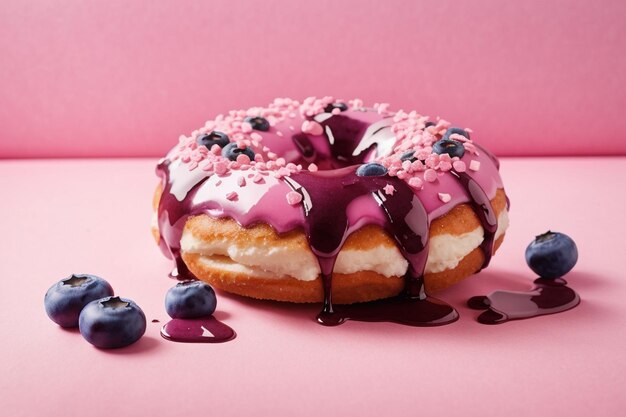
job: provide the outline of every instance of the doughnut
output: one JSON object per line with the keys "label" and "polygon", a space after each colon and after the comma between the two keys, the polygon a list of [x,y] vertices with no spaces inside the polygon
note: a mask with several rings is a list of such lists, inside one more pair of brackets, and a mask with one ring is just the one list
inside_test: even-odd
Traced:
{"label": "doughnut", "polygon": [[[267,106],[232,111],[219,115],[189,135],[180,136],[178,144],[158,163],[156,171],[161,180],[154,195],[152,232],[164,254],[176,263],[171,275],[179,279],[200,279],[223,291],[253,298],[300,303],[323,302],[326,318],[342,305],[390,299],[428,300],[434,307],[446,304],[430,298],[429,294],[448,287],[486,267],[504,237],[507,228],[509,203],[500,177],[498,158],[473,141],[471,129],[456,127],[442,118],[432,120],[414,111],[391,111],[386,103],[365,107],[360,99],[345,101],[329,97],[309,97],[302,101],[279,97]],[[440,315],[452,320],[451,311]],[[373,303],[378,311],[382,302]]]}

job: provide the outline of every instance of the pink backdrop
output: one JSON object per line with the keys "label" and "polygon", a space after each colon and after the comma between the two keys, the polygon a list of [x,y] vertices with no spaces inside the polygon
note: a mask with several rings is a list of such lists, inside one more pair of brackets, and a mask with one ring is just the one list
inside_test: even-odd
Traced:
{"label": "pink backdrop", "polygon": [[458,125],[472,127],[480,141],[501,155],[626,154],[626,52],[626,2],[609,0],[599,3],[586,0],[503,2],[496,0],[460,1],[323,1],[295,2],[287,0],[248,2],[231,1],[147,2],[121,1],[34,1],[4,0],[0,5],[0,157],[101,156],[156,156],[164,153],[182,133],[188,133],[211,116],[229,109],[267,103],[274,96],[332,95],[345,98],[359,96],[367,102],[390,101],[393,108],[417,109],[423,114],[443,116]]}

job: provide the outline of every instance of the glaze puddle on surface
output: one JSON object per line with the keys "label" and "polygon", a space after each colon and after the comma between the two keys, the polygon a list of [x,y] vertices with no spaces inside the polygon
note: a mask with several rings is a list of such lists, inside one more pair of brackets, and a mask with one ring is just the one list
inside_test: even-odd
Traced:
{"label": "glaze puddle on surface", "polygon": [[232,328],[211,316],[194,319],[173,319],[164,325],[161,330],[161,336],[167,340],[186,343],[222,343],[232,340],[236,337],[236,333]]}
{"label": "glaze puddle on surface", "polygon": [[486,310],[477,317],[477,321],[483,324],[498,324],[513,320],[525,319],[534,317],[562,312],[576,307],[580,302],[580,297],[575,291],[567,286],[567,282],[563,278],[551,279],[538,278],[534,282],[533,288],[528,291],[495,291],[486,296],[476,296],[469,299],[467,303],[471,309]]}
{"label": "glaze puddle on surface", "polygon": [[387,299],[370,302],[347,305],[331,305],[330,310],[325,307],[316,318],[319,323],[328,326],[336,326],[348,320],[371,322],[392,322],[411,326],[422,327],[440,326],[454,322],[459,318],[457,311],[452,307],[444,302],[426,295],[421,281],[417,281],[411,286],[415,289],[410,288],[401,295]]}

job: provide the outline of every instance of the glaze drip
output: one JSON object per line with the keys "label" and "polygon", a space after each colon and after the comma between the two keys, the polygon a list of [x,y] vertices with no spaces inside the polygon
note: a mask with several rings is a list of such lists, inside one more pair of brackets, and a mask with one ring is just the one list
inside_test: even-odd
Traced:
{"label": "glaze drip", "polygon": [[169,258],[174,260],[175,266],[173,270],[169,273],[169,277],[183,281],[197,279],[189,269],[181,257],[180,242],[184,225],[189,216],[196,213],[197,208],[194,208],[193,201],[193,197],[197,191],[208,178],[207,177],[195,184],[182,201],[178,201],[171,191],[172,183],[169,168],[171,162],[166,159],[159,163],[156,170],[157,175],[162,179],[163,190],[159,202],[158,218],[160,238],[159,245],[163,253]]}
{"label": "glaze drip", "polygon": [[[429,224],[428,215],[421,202],[407,184],[400,179],[386,176],[372,177],[361,177],[356,174],[356,166],[336,170],[303,175],[295,174],[285,180],[294,190],[302,194],[305,217],[304,230],[311,248],[319,262],[324,293],[324,306],[318,317],[319,323],[327,325],[337,325],[348,319],[368,321],[390,321],[418,326],[430,326],[450,323],[458,318],[457,312],[450,306],[425,295],[423,287],[423,272],[427,261]],[[390,300],[353,305],[334,306],[332,300],[332,290],[333,268],[338,254],[350,231],[347,213],[348,206],[359,197],[370,194],[385,214],[384,230],[395,239],[403,255],[410,265],[405,278],[405,290],[403,294]],[[391,184],[395,190],[392,195],[386,194],[382,189]]]}
{"label": "glaze drip", "polygon": [[495,291],[486,296],[476,296],[469,299],[467,304],[471,309],[486,310],[477,317],[477,321],[483,324],[498,324],[513,320],[523,319],[562,312],[576,307],[580,302],[580,297],[575,291],[567,286],[567,282],[563,278],[551,279],[539,278],[534,281],[534,287],[528,291]]}
{"label": "glaze drip", "polygon": [[484,260],[481,269],[487,268],[493,255],[494,240],[498,225],[497,216],[488,196],[485,192],[469,174],[462,172],[451,171],[458,179],[465,189],[470,199],[471,204],[480,221],[484,231],[484,237],[480,246],[484,256]]}

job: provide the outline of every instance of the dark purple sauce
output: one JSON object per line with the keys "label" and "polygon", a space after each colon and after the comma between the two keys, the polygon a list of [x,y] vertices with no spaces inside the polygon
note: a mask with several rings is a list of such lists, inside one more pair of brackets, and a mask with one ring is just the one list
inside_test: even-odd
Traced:
{"label": "dark purple sauce", "polygon": [[324,132],[329,142],[332,155],[335,160],[340,161],[345,165],[352,165],[362,163],[366,153],[361,153],[356,156],[352,156],[356,146],[364,136],[365,132],[370,125],[366,123],[340,114],[328,118],[321,123],[324,128]]}
{"label": "dark purple sauce", "polygon": [[[302,194],[306,221],[304,227],[309,244],[319,263],[324,292],[324,306],[317,318],[320,323],[326,325],[338,325],[348,319],[367,321],[388,321],[419,326],[431,326],[447,324],[458,319],[458,313],[450,306],[425,294],[423,288],[423,275],[428,253],[429,222],[427,213],[419,199],[405,182],[396,177],[383,176],[375,177],[359,177],[354,166],[331,171],[302,174],[294,174],[285,180],[294,190]],[[335,306],[332,301],[332,272],[338,254],[348,235],[349,225],[347,211],[349,204],[358,198],[369,195],[376,201],[387,216],[383,227],[396,241],[403,255],[410,265],[405,278],[405,290],[400,296],[371,303]],[[392,196],[384,193],[383,188],[390,184],[396,189]]]}
{"label": "dark purple sauce", "polygon": [[[192,212],[193,206],[193,197],[204,182],[208,177],[198,182],[188,193],[186,197],[183,201],[178,201],[171,192],[172,183],[169,177],[169,160],[163,160],[157,167],[156,172],[162,179],[163,191],[159,203],[159,225],[163,221],[168,223],[170,227],[158,227],[162,237],[159,240],[159,245],[163,253],[168,257],[174,260],[175,264],[175,268],[169,273],[169,277],[183,281],[197,279],[189,269],[181,257],[180,248],[180,239],[185,222]],[[164,233],[169,233],[173,236],[165,236]]]}
{"label": "dark purple sauce", "polygon": [[465,172],[461,172],[451,171],[458,179],[467,192],[474,210],[480,221],[484,231],[484,238],[480,246],[484,256],[484,260],[481,269],[487,267],[490,262],[493,252],[495,234],[497,230],[498,223],[496,214],[488,197],[485,192],[471,176]]}
{"label": "dark purple sauce", "polygon": [[171,341],[189,343],[221,343],[229,341],[235,338],[236,334],[234,330],[211,315],[207,317],[192,319],[173,319],[164,325],[161,330],[161,336],[166,339]]}
{"label": "dark purple sauce", "polygon": [[456,310],[444,302],[426,295],[424,291],[423,280],[407,278],[405,291],[401,294],[391,298],[363,303],[359,303],[347,305],[332,305],[329,300],[325,300],[324,309],[318,314],[317,319],[319,323],[328,326],[335,326],[341,324],[347,320],[352,320],[370,322],[390,322],[419,327],[439,326],[451,323],[457,320],[459,316]]}
{"label": "dark purple sauce", "polygon": [[562,312],[576,307],[580,302],[580,297],[575,291],[567,286],[567,282],[563,278],[551,279],[538,278],[534,282],[533,288],[526,292],[512,291],[495,291],[486,296],[476,296],[469,299],[467,304],[471,309],[486,310],[478,316],[477,320],[483,324],[498,324],[513,320],[523,319]]}

